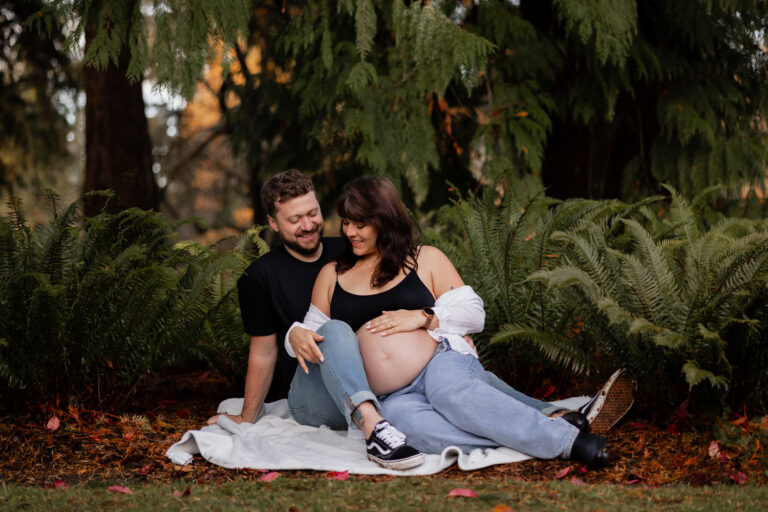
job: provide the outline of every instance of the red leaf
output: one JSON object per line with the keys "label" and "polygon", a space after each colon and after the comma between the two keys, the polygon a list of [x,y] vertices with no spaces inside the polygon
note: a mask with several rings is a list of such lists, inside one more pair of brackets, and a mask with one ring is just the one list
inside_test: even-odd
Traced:
{"label": "red leaf", "polygon": [[633,422],[628,422],[628,426],[629,426],[635,429],[647,429],[648,425],[642,422],[636,421],[631,421]]}
{"label": "red leaf", "polygon": [[720,453],[720,449],[719,445],[717,441],[712,441],[709,446],[708,449],[709,456],[712,458],[717,458]]}
{"label": "red leaf", "polygon": [[580,473],[585,474],[588,472],[587,468],[580,466],[578,466],[578,469]]}
{"label": "red leaf", "polygon": [[279,476],[279,472],[271,471],[261,476],[260,479],[264,481],[269,482],[275,479]]}
{"label": "red leaf", "polygon": [[118,485],[113,485],[109,487],[108,486],[108,490],[116,493],[121,493],[129,495],[133,495],[133,491],[130,488]]}
{"label": "red leaf", "polygon": [[173,496],[176,497],[185,497],[190,495],[191,491],[190,487],[187,487],[185,491],[183,492],[176,490],[173,491]]}
{"label": "red leaf", "polygon": [[331,480],[342,480],[342,481],[347,479],[349,474],[348,470],[342,471],[344,472],[330,471],[328,474],[328,479]]}
{"label": "red leaf", "polygon": [[551,385],[545,389],[542,394],[542,398],[545,398],[549,396],[555,391],[555,386],[553,385]]}
{"label": "red leaf", "polygon": [[492,510],[492,512],[514,512],[512,508],[508,506],[503,504],[500,504],[495,506]]}
{"label": "red leaf", "polygon": [[60,420],[57,416],[53,415],[48,421],[46,425],[46,428],[52,431],[55,431],[59,429],[60,425]]}
{"label": "red leaf", "polygon": [[453,496],[473,498],[477,498],[478,496],[476,492],[470,489],[457,488],[450,491],[447,496],[451,497]]}
{"label": "red leaf", "polygon": [[571,467],[567,466],[556,473],[553,478],[556,479],[561,479],[563,478],[570,473]]}
{"label": "red leaf", "polygon": [[738,472],[731,474],[730,477],[731,479],[740,485],[743,485],[747,483],[748,479],[748,477],[746,473],[742,471],[738,471]]}
{"label": "red leaf", "polygon": [[53,488],[56,489],[66,489],[67,487],[66,483],[64,481],[60,480],[55,480],[53,484]]}
{"label": "red leaf", "polygon": [[581,486],[586,485],[586,482],[585,482],[577,477],[575,476],[571,478],[571,483],[575,485]]}
{"label": "red leaf", "polygon": [[203,374],[196,378],[197,381],[201,381],[206,379],[209,375],[210,373],[211,372],[207,371],[203,373]]}
{"label": "red leaf", "polygon": [[183,409],[177,412],[176,415],[179,418],[184,418],[189,416],[189,412]]}
{"label": "red leaf", "polygon": [[150,462],[150,463],[146,465],[139,470],[139,475],[145,475],[154,470],[155,468],[154,463]]}
{"label": "red leaf", "polygon": [[736,426],[740,425],[744,423],[748,420],[747,416],[742,416],[740,417],[739,417],[735,420],[731,421],[731,425],[732,424]]}

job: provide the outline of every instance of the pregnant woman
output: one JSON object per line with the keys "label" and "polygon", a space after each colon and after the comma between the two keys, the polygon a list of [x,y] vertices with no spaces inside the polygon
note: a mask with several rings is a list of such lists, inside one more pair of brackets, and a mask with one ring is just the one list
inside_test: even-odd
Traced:
{"label": "pregnant woman", "polygon": [[[305,323],[318,325],[331,318],[322,328],[326,344],[341,336],[357,336],[370,389],[378,396],[383,414],[406,435],[411,446],[425,453],[439,453],[452,444],[467,452],[473,449],[506,446],[535,457],[573,459],[591,466],[603,466],[609,458],[605,438],[584,432],[562,418],[552,418],[491,386],[474,350],[460,335],[482,331],[484,320],[482,301],[462,280],[447,257],[438,248],[415,245],[409,216],[393,184],[381,176],[356,179],[347,185],[336,204],[347,249],[337,260],[326,265],[319,273],[312,293],[312,304]],[[434,315],[436,310],[451,313]]]}

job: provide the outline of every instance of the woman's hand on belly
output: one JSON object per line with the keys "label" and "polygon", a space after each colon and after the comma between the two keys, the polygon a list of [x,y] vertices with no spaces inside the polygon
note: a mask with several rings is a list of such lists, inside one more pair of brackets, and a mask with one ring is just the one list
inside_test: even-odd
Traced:
{"label": "woman's hand on belly", "polygon": [[431,358],[437,346],[437,342],[423,329],[391,334],[385,337],[370,331],[364,326],[358,330],[357,335],[368,382],[371,389],[376,395],[393,392],[411,383],[421,372]]}
{"label": "woman's hand on belly", "polygon": [[379,333],[383,336],[405,332],[411,332],[419,330],[424,326],[426,319],[421,310],[409,310],[401,309],[394,311],[383,311],[381,315],[368,322],[364,327],[373,333]]}

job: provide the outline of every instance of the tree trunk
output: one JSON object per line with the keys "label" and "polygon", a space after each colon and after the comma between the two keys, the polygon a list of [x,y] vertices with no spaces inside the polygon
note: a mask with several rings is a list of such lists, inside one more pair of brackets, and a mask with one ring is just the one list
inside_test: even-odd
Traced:
{"label": "tree trunk", "polygon": [[[86,97],[86,158],[84,191],[112,189],[116,196],[109,202],[108,210],[114,212],[133,207],[145,209],[158,209],[159,191],[152,172],[151,144],[140,82],[130,83],[126,76],[129,53],[125,47],[116,66],[111,62],[106,70],[99,70],[86,65],[83,72]],[[104,205],[104,199],[89,199],[85,204],[85,214],[89,216],[97,214]],[[86,49],[94,34],[94,30],[88,30],[86,36]]]}

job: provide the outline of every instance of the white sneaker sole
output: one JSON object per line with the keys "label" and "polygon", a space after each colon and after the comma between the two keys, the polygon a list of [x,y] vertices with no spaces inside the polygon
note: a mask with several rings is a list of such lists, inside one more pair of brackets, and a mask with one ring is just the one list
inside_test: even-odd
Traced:
{"label": "white sneaker sole", "polygon": [[378,458],[372,455],[367,455],[368,459],[387,469],[398,470],[406,470],[424,464],[425,458],[423,454],[420,453],[405,459],[401,459],[394,461],[389,461]]}

